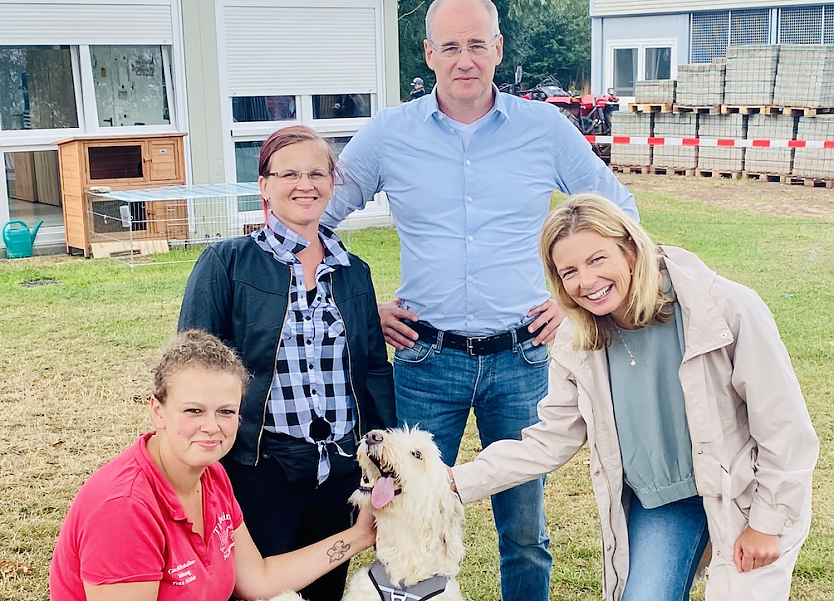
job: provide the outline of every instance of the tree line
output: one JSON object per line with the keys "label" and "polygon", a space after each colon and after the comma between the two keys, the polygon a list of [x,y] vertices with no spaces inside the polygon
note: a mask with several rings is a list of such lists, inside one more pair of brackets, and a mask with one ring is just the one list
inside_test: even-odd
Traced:
{"label": "tree line", "polygon": [[[555,76],[564,87],[580,91],[589,88],[591,56],[590,44],[591,26],[589,15],[589,0],[494,0],[499,13],[499,19],[504,40],[504,60],[496,71],[495,84],[511,83],[516,66],[521,65],[524,72],[523,83],[530,88],[549,75]],[[404,101],[409,98],[412,78],[420,76],[424,80],[427,90],[431,90],[435,82],[434,76],[425,63],[422,43],[425,36],[425,13],[432,0],[400,0],[398,4],[401,97]]]}

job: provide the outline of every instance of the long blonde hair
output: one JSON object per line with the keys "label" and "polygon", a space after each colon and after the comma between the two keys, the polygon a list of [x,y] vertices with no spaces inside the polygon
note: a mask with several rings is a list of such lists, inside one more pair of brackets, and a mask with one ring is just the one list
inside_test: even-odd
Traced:
{"label": "long blonde hair", "polygon": [[647,232],[613,203],[598,194],[585,193],[572,196],[550,213],[546,219],[542,231],[539,250],[547,273],[554,287],[559,303],[576,330],[574,346],[577,350],[598,350],[604,347],[610,339],[611,321],[609,316],[597,316],[582,308],[568,295],[557,272],[557,268],[552,255],[554,245],[559,241],[579,232],[592,232],[609,239],[616,243],[626,256],[632,269],[632,277],[628,295],[628,306],[626,318],[632,326],[643,327],[655,321],[667,321],[670,313],[665,309],[671,300],[663,293],[661,273],[658,266],[657,247]]}

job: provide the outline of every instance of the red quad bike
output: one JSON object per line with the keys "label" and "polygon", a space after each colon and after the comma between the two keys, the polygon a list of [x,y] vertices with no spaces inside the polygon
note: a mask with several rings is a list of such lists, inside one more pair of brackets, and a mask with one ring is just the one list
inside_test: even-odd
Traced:
{"label": "red quad bike", "polygon": [[[555,78],[548,77],[534,87],[524,92],[518,91],[518,82],[502,86],[501,90],[518,95],[529,100],[541,101],[559,108],[572,123],[585,135],[607,136],[611,135],[611,125],[610,114],[619,109],[618,99],[610,91],[606,95],[598,96],[591,94],[581,95],[575,92],[565,90]],[[595,153],[607,163],[610,159],[610,144],[604,144],[592,143]],[[516,80],[520,79],[517,74]]]}

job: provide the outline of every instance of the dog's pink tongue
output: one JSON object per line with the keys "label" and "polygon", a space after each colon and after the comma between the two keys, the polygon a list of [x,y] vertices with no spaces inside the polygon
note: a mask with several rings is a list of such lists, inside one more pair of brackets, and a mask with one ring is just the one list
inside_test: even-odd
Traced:
{"label": "dog's pink tongue", "polygon": [[394,478],[389,476],[378,478],[373,488],[371,498],[372,504],[375,509],[381,509],[393,499],[395,493],[394,488]]}

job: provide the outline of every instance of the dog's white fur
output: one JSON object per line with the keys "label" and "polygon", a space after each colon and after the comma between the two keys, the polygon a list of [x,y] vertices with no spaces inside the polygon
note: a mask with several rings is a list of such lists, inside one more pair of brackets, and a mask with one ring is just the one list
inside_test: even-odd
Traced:
{"label": "dog's white fur", "polygon": [[[436,575],[450,577],[445,592],[433,598],[437,601],[463,601],[455,576],[465,553],[462,539],[463,507],[456,495],[450,489],[446,469],[430,433],[415,428],[372,432],[361,442],[357,454],[363,473],[363,480],[372,486],[381,475],[371,456],[385,469],[397,474],[396,486],[402,491],[380,509],[373,509],[370,493],[358,490],[351,496],[351,502],[361,508],[372,508],[377,526],[376,554],[391,581],[409,586]],[[368,575],[368,568],[361,568],[350,580],[343,601],[379,601],[379,596]],[[297,601],[302,598],[294,593],[284,593],[270,601]],[[370,434],[382,436],[381,442],[368,445]]]}

